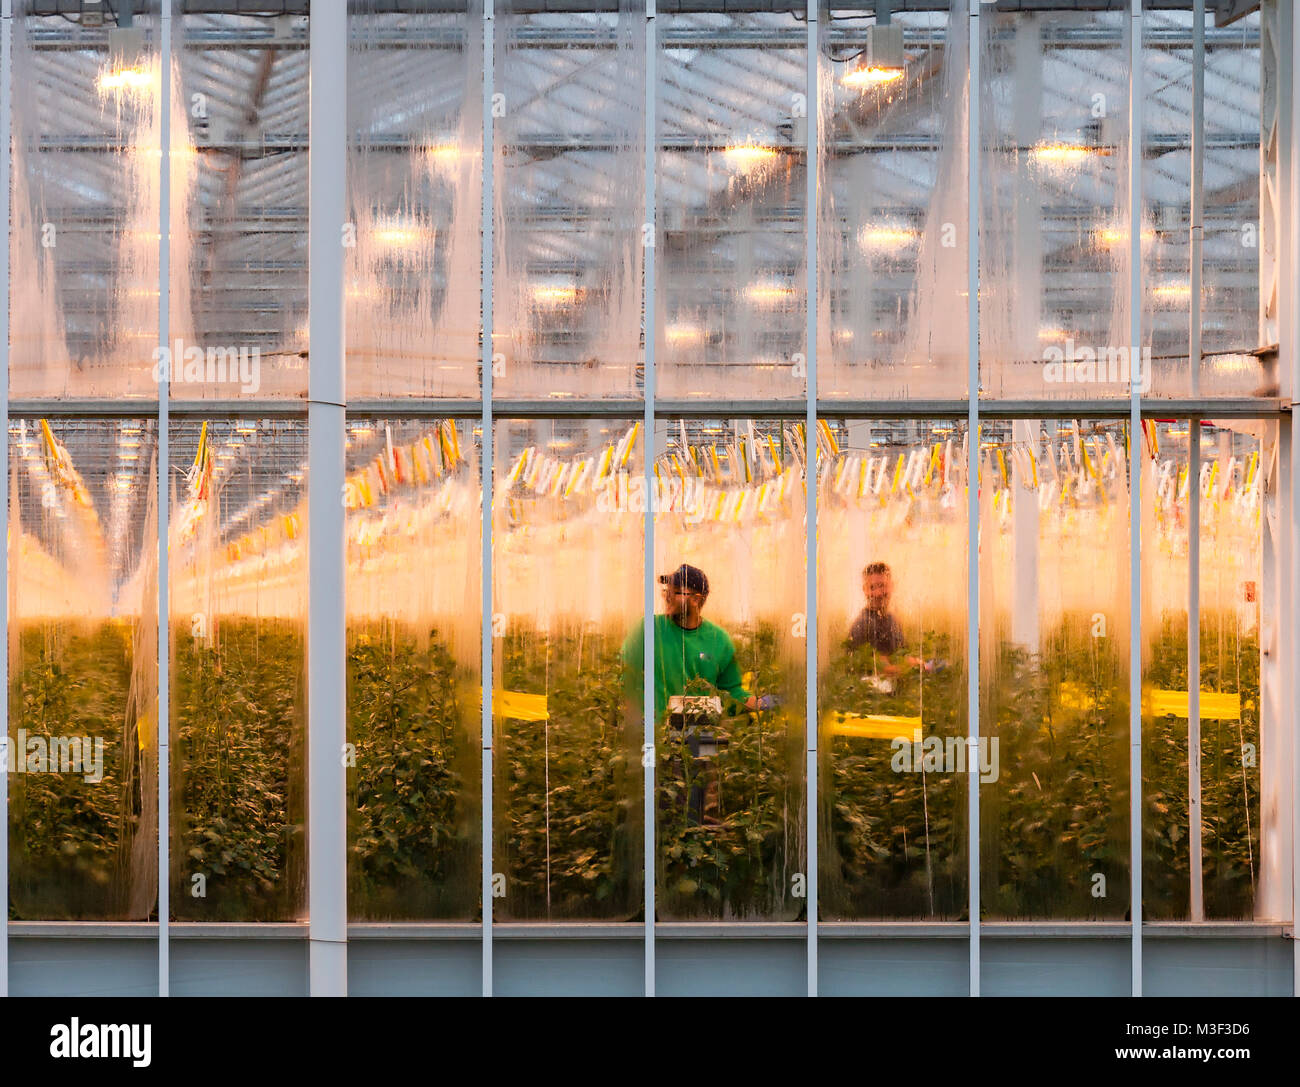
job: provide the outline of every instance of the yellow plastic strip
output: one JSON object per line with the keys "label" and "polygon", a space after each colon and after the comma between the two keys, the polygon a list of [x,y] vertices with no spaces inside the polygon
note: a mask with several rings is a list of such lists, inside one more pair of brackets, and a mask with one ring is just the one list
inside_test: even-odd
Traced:
{"label": "yellow plastic strip", "polygon": [[493,691],[493,705],[496,716],[527,722],[548,720],[547,696],[498,689]]}
{"label": "yellow plastic strip", "polygon": [[899,739],[909,742],[918,742],[922,737],[922,718],[869,714],[865,715],[831,711],[822,720],[832,734],[859,738],[882,739],[890,740]]}
{"label": "yellow plastic strip", "polygon": [[[1241,720],[1241,694],[1217,692],[1202,690],[1200,696],[1200,718],[1210,720]],[[1155,717],[1171,717],[1189,718],[1189,693],[1185,691],[1156,690],[1151,691],[1144,701],[1144,711]]]}

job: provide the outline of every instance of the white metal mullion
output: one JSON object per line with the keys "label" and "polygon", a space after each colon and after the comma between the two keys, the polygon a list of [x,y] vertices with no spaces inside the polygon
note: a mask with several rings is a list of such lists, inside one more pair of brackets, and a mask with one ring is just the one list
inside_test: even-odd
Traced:
{"label": "white metal mullion", "polygon": [[[1286,226],[1284,255],[1279,244],[1279,257],[1285,289],[1278,292],[1284,302],[1281,317],[1282,348],[1279,363],[1279,378],[1283,394],[1294,403],[1300,389],[1300,231],[1297,227],[1300,204],[1300,81],[1295,78],[1295,66],[1300,60],[1300,29],[1293,4],[1279,4],[1279,22],[1284,29],[1278,53],[1290,63],[1279,64],[1281,121],[1278,126],[1279,166],[1285,173],[1283,222]],[[1288,415],[1278,426],[1288,436],[1290,477],[1281,493],[1290,506],[1289,517],[1279,518],[1284,528],[1290,572],[1289,614],[1282,620],[1289,650],[1289,690],[1294,694],[1300,670],[1300,639],[1297,635],[1297,618],[1300,614],[1300,502],[1296,487],[1300,477],[1300,442]],[[1292,757],[1290,792],[1292,865],[1291,918],[1293,925],[1300,905],[1300,712],[1293,701],[1288,707]],[[1300,992],[1300,940],[1293,940],[1293,994]]]}
{"label": "white metal mullion", "polygon": [[[655,917],[656,839],[656,726],[654,642],[655,574],[655,510],[659,496],[653,474],[655,443],[656,280],[656,246],[643,246],[644,334],[644,376],[643,461],[645,492],[652,499],[646,502],[644,519],[643,602],[643,812],[644,976],[644,995],[656,995]],[[656,172],[657,148],[657,15],[655,0],[647,0],[645,39],[645,99],[644,228],[653,244],[657,239],[657,195]]]}
{"label": "white metal mullion", "polygon": [[1130,625],[1130,753],[1131,995],[1142,996],[1142,816],[1141,605],[1141,494],[1142,454],[1140,349],[1142,341],[1142,264],[1141,241],[1142,185],[1142,81],[1141,74],[1143,23],[1142,0],[1131,0],[1130,17],[1129,154],[1130,352]]}
{"label": "white metal mullion", "polygon": [[818,701],[817,680],[818,658],[817,633],[817,430],[818,259],[817,228],[819,87],[818,0],[807,0],[807,39],[805,132],[806,182],[805,209],[806,227],[806,417],[807,449],[805,537],[806,553],[805,622],[806,646],[806,832],[807,995],[818,996]]}
{"label": "white metal mullion", "polygon": [[481,832],[482,996],[493,995],[493,832],[493,610],[492,498],[493,492],[494,444],[492,407],[494,227],[494,130],[492,103],[495,82],[494,61],[494,0],[484,0],[483,23],[482,153],[481,262],[482,332],[481,363],[481,632],[481,769],[482,815]]}
{"label": "white metal mullion", "polygon": [[[1189,420],[1189,518],[1188,675],[1189,704],[1188,745],[1189,802],[1190,920],[1204,921],[1202,840],[1201,817],[1202,813],[1199,622],[1200,614],[1200,494],[1198,485],[1200,470],[1200,419]],[[1204,105],[1205,27],[1205,0],[1194,0],[1193,14],[1191,176],[1189,358],[1192,398],[1199,396],[1202,353],[1202,305],[1204,206],[1203,184],[1205,127]]]}
{"label": "white metal mullion", "polygon": [[[9,376],[10,196],[11,148],[12,0],[3,0],[0,10],[0,192],[5,202],[5,213],[0,216],[0,294],[4,304],[0,306],[0,478],[0,515],[4,520],[0,541],[0,614],[5,637],[0,646],[0,693],[9,690],[8,654],[9,606],[8,593],[9,457]],[[0,698],[0,780],[0,845],[0,998],[9,994],[8,975],[8,781],[10,760],[17,758],[8,741],[9,712],[7,695]]]}
{"label": "white metal mullion", "polygon": [[969,18],[968,113],[968,251],[967,286],[968,308],[968,431],[967,440],[968,590],[967,653],[968,657],[967,716],[969,984],[969,996],[980,996],[980,952],[979,775],[978,771],[979,717],[979,421],[980,358],[979,341],[979,223],[981,199],[980,106],[980,37],[979,2],[970,0]]}
{"label": "white metal mullion", "polygon": [[346,739],[345,618],[345,509],[342,499],[345,475],[344,294],[344,253],[341,231],[346,219],[347,5],[317,4],[309,20],[309,277],[308,520],[308,889],[310,956],[309,982],[311,995],[347,995],[346,779],[342,756]]}
{"label": "white metal mullion", "polygon": [[[157,613],[156,617],[158,686],[156,722],[157,816],[158,996],[170,996],[170,806],[169,738],[170,726],[170,629],[168,543],[169,535],[169,496],[167,491],[169,454],[169,367],[160,367],[158,388],[157,495]],[[161,80],[157,105],[160,123],[160,218],[159,241],[159,343],[165,350],[170,341],[170,265],[171,207],[170,197],[172,0],[162,0],[159,39]]]}

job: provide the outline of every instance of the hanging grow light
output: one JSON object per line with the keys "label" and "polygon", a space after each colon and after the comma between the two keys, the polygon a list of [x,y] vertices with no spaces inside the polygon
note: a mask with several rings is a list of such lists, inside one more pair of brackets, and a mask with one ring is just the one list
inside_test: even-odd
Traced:
{"label": "hanging grow light", "polygon": [[533,288],[533,299],[538,305],[555,306],[574,304],[578,299],[579,291],[576,285],[568,284],[541,284]]}
{"label": "hanging grow light", "polygon": [[[1128,229],[1116,227],[1114,228],[1104,228],[1098,232],[1097,237],[1100,244],[1107,247],[1113,247],[1127,244],[1129,237]],[[1151,228],[1146,228],[1141,231],[1140,239],[1145,244],[1155,239],[1155,231]]]}
{"label": "hanging grow light", "polygon": [[862,89],[890,84],[902,79],[905,73],[906,56],[904,49],[903,27],[890,24],[878,24],[867,29],[867,42],[857,67],[847,72],[841,81],[845,86]]}
{"label": "hanging grow light", "polygon": [[676,324],[666,327],[664,335],[667,343],[678,346],[700,344],[703,339],[703,331],[697,326],[689,324]]}
{"label": "hanging grow light", "polygon": [[151,67],[143,57],[143,32],[139,28],[128,26],[109,30],[109,62],[98,78],[97,85],[101,93],[144,90],[150,88],[154,82]]}
{"label": "hanging grow light", "polygon": [[759,304],[767,305],[776,304],[793,297],[796,293],[794,288],[786,285],[771,283],[759,283],[748,286],[745,291],[745,296],[749,301]]}
{"label": "hanging grow light", "polygon": [[779,153],[775,148],[748,143],[730,145],[724,149],[723,153],[729,163],[736,168],[742,170],[750,170],[775,159]]}
{"label": "hanging grow light", "polygon": [[865,226],[859,236],[860,245],[865,249],[896,248],[911,244],[919,237],[919,231],[904,227],[887,225]]}

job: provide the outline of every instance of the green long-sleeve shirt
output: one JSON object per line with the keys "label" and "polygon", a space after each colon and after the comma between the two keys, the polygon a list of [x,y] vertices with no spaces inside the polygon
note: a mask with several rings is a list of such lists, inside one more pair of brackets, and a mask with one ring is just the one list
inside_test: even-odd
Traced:
{"label": "green long-sleeve shirt", "polygon": [[[690,679],[701,678],[741,702],[750,696],[743,684],[733,642],[721,627],[704,619],[696,629],[685,630],[665,614],[657,614],[654,629],[656,719],[663,719],[670,696],[683,694]],[[634,697],[640,696],[644,664],[644,625],[639,622],[626,638],[622,650],[629,693]]]}

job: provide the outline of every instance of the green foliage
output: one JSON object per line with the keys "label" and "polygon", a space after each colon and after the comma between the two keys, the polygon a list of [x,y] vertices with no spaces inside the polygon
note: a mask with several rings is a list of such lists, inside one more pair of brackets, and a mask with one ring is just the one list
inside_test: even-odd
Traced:
{"label": "green foliage", "polygon": [[[212,644],[180,633],[173,642],[171,902],[177,920],[292,920],[303,911],[305,882],[304,693],[304,641],[300,625],[285,621],[220,621]],[[204,876],[206,894],[200,897],[193,894],[195,874]]]}
{"label": "green foliage", "polygon": [[[1072,616],[1047,636],[1037,659],[1001,638],[983,663],[981,712],[985,736],[999,740],[999,780],[981,786],[983,900],[986,917],[1122,918],[1128,901],[1127,652],[1091,638],[1083,616]],[[627,699],[616,634],[587,627],[556,632],[514,629],[498,642],[499,688],[547,696],[547,721],[497,720],[495,748],[495,868],[506,876],[506,895],[494,905],[500,918],[634,918],[640,910],[642,822],[641,709]],[[300,916],[304,905],[304,645],[297,625],[233,620],[220,625],[213,645],[184,636],[174,640],[172,741],[173,909],[180,920],[279,920]],[[366,919],[473,918],[478,905],[477,675],[454,660],[438,634],[384,627],[355,633],[349,649],[349,875],[350,913]],[[780,647],[774,627],[732,631],[751,690],[782,696],[778,710],[750,714],[729,700],[711,727],[729,742],[705,766],[660,726],[657,774],[659,918],[797,918],[804,904],[792,894],[792,876],[804,870],[802,663]],[[11,779],[11,918],[122,917],[127,851],[141,815],[121,764],[132,656],[127,627],[111,623],[84,630],[23,629],[10,690],[11,733],[102,736],[106,779],[95,787],[72,775],[13,775]],[[890,742],[822,733],[820,748],[821,903],[824,918],[962,917],[966,901],[966,774],[898,772]],[[1203,616],[1202,688],[1242,692],[1242,720],[1202,722],[1203,848],[1206,914],[1211,917],[1250,917],[1259,862],[1259,769],[1242,765],[1242,744],[1259,745],[1259,655],[1255,635],[1237,633],[1228,614]],[[834,652],[818,681],[822,710],[923,718],[925,735],[962,737],[966,726],[964,652],[948,635],[929,632],[921,656],[949,664],[933,673],[902,664],[891,693],[874,683],[871,649]],[[1188,899],[1186,718],[1147,718],[1144,727],[1145,910],[1151,917],[1185,917]],[[1152,640],[1145,685],[1166,690],[1186,689],[1186,628],[1167,622]],[[704,821],[691,811],[691,788],[713,781]],[[190,895],[195,872],[207,876],[206,898]],[[1097,874],[1105,877],[1106,897],[1093,897]]]}
{"label": "green foliage", "polygon": [[[1256,634],[1237,631],[1231,614],[1201,614],[1201,689],[1241,693],[1241,721],[1202,719],[1201,726],[1202,840],[1203,892],[1207,918],[1246,918],[1251,917],[1259,866],[1260,760],[1272,756],[1259,745],[1259,649]],[[1188,739],[1186,718],[1147,716],[1144,720],[1143,753],[1143,893],[1145,914],[1152,919],[1181,919],[1188,916],[1190,868],[1188,841]],[[1146,673],[1154,686],[1170,690],[1187,690],[1187,623],[1183,616],[1174,621],[1166,620],[1152,643],[1152,658]],[[1256,766],[1244,765],[1243,748],[1253,744]]]}
{"label": "green foliage", "polygon": [[542,721],[497,720],[495,748],[495,868],[506,876],[506,897],[493,906],[504,919],[627,917],[637,909],[639,861],[642,819],[639,780],[640,721],[626,712],[619,669],[619,642],[609,633],[588,629],[547,635],[514,629],[498,642],[503,690],[547,695],[548,720]]}
{"label": "green foliage", "polygon": [[478,697],[467,669],[458,668],[434,629],[422,649],[407,630],[357,633],[348,652],[348,698],[349,742],[354,745],[349,772],[349,910],[351,917],[368,920],[468,918],[477,912],[478,772],[474,738],[467,724],[477,719]]}
{"label": "green foliage", "polygon": [[[891,741],[831,735],[824,728],[820,742],[821,914],[827,918],[914,917],[959,917],[966,899],[966,781],[961,774],[896,772],[892,767]],[[948,636],[926,633],[923,659],[951,662],[949,666],[932,674],[901,662],[890,693],[871,682],[877,671],[871,646],[838,652],[819,679],[819,698],[823,719],[831,712],[923,718],[925,735],[962,736],[966,725],[964,655]]]}
{"label": "green foliage", "polygon": [[107,623],[93,626],[32,624],[15,631],[16,650],[9,690],[11,762],[17,767],[26,754],[16,746],[20,728],[27,737],[78,736],[103,740],[103,780],[89,783],[81,773],[14,773],[9,776],[10,919],[110,919],[122,916],[126,896],[125,857],[139,813],[123,792],[122,744],[130,671],[130,634],[125,624]]}

